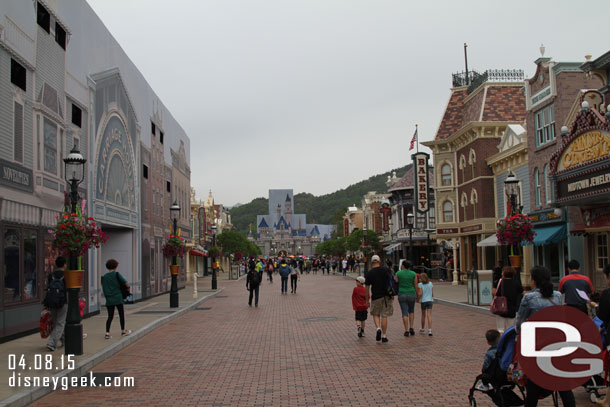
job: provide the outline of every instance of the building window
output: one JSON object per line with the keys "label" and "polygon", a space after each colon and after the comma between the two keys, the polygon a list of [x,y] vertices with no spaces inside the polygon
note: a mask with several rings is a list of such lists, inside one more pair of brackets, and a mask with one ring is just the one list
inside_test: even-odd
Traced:
{"label": "building window", "polygon": [[555,140],[554,106],[552,104],[535,113],[534,118],[536,133],[536,145],[541,146]]}
{"label": "building window", "polygon": [[435,217],[435,213],[434,208],[430,208],[430,210],[428,213],[428,228],[432,229],[436,227]]}
{"label": "building window", "polygon": [[[148,167],[147,165],[143,165],[143,178],[148,179]],[[154,202],[154,193],[153,195],[153,204]]]}
{"label": "building window", "polygon": [[451,166],[447,163],[446,163],[441,166],[441,182],[442,186],[448,186],[452,185],[452,181]]}
{"label": "building window", "polygon": [[443,213],[443,222],[446,223],[450,223],[454,222],[453,205],[451,202],[452,201],[448,201],[448,200],[443,203],[442,209]]}
{"label": "building window", "polygon": [[42,28],[48,33],[50,33],[50,14],[46,8],[39,3],[37,5],[37,21],[38,25]]}
{"label": "building window", "polygon": [[156,132],[156,127],[154,123],[151,122],[151,133],[154,137]]}
{"label": "building window", "polygon": [[55,26],[55,40],[65,51],[66,47],[66,32],[56,21]]}
{"label": "building window", "polygon": [[602,270],[608,263],[608,241],[606,233],[600,233],[596,235],[597,251],[597,269]]}
{"label": "building window", "polygon": [[26,91],[26,71],[25,67],[15,60],[11,58],[11,82],[20,88],[24,91]]}
{"label": "building window", "polygon": [[461,220],[463,221],[467,220],[467,213],[468,199],[466,193],[462,193],[461,204],[463,215]]}
{"label": "building window", "polygon": [[82,110],[77,106],[73,104],[72,105],[72,112],[71,119],[72,123],[80,128],[82,125]]}
{"label": "building window", "polygon": [[464,155],[462,155],[461,154],[460,159],[459,167],[461,171],[461,182],[462,184],[465,180],[465,172],[466,160]]}
{"label": "building window", "polygon": [[38,255],[37,250],[38,246],[37,239],[37,232],[34,230],[12,227],[4,229],[4,241],[3,254],[6,273],[5,272],[4,304],[31,300],[37,298],[37,274],[38,267],[37,263]]}
{"label": "building window", "polygon": [[53,174],[57,174],[57,127],[55,123],[44,117],[44,169],[45,171]]}
{"label": "building window", "polygon": [[474,150],[472,148],[469,153],[469,163],[471,166],[471,176],[473,180],[475,177],[475,171],[476,155]]}
{"label": "building window", "polygon": [[551,201],[551,181],[549,177],[549,168],[548,164],[545,164],[543,171],[544,175],[545,191],[545,197],[547,204],[552,202]]}
{"label": "building window", "polygon": [[171,191],[171,185],[170,181],[166,181],[166,190],[169,194]]}
{"label": "building window", "polygon": [[162,132],[160,132],[160,143],[163,144],[164,142],[164,133]]}
{"label": "building window", "polygon": [[13,123],[14,135],[14,141],[13,145],[14,153],[14,161],[22,163],[23,161],[23,121],[24,117],[23,110],[23,105],[14,101],[14,119]]}
{"label": "building window", "polygon": [[473,206],[473,218],[476,219],[478,218],[478,213],[477,209],[478,205],[478,197],[477,193],[475,189],[472,189],[471,194],[471,203]]}
{"label": "building window", "polygon": [[540,176],[538,168],[535,168],[534,171],[535,194],[535,200],[536,206],[540,206],[541,204],[541,189]]}

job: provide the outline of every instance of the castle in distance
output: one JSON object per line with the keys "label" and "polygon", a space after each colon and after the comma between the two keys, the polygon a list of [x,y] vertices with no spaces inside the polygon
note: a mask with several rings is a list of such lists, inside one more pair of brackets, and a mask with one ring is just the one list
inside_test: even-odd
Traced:
{"label": "castle in distance", "polygon": [[336,226],[317,224],[307,224],[306,214],[294,214],[293,189],[270,189],[269,194],[269,213],[265,215],[258,215],[256,235],[249,236],[261,250],[263,255],[274,257],[278,255],[283,251],[289,255],[295,255],[312,256],[315,252],[315,246],[319,243],[329,239]]}

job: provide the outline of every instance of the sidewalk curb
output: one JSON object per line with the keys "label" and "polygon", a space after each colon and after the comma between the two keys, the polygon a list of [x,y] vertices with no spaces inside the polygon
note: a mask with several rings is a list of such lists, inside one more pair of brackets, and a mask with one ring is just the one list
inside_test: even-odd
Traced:
{"label": "sidewalk curb", "polygon": [[[73,370],[65,370],[50,377],[61,378],[65,376],[70,377],[80,377],[85,375],[98,364],[111,357],[120,351],[161,326],[175,319],[196,307],[201,303],[223,291],[224,291],[224,286],[214,292],[206,295],[184,308],[169,315],[167,315],[148,324],[117,342],[99,351],[88,358],[81,361],[77,364]],[[54,391],[52,387],[40,387],[22,391],[4,400],[0,400],[0,406],[13,407],[19,407],[26,406],[31,403]]]}

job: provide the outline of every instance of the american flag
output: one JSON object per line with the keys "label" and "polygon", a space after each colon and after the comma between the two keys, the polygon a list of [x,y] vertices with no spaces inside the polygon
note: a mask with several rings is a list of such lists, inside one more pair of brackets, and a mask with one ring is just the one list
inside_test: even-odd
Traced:
{"label": "american flag", "polygon": [[416,126],[416,129],[411,141],[409,151],[411,151],[414,147],[417,141],[418,131]]}

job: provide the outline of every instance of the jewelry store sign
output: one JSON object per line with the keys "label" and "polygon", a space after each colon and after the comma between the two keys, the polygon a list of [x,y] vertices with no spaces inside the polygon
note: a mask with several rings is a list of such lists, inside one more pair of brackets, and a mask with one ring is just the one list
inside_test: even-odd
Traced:
{"label": "jewelry store sign", "polygon": [[32,181],[33,174],[31,170],[3,160],[0,160],[0,184],[28,192],[33,192]]}
{"label": "jewelry store sign", "polygon": [[557,183],[557,194],[559,200],[563,200],[568,199],[574,196],[590,195],[605,190],[610,189],[610,170],[607,169],[604,173],[592,175],[588,174],[575,177],[564,180],[559,180]]}

